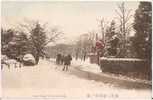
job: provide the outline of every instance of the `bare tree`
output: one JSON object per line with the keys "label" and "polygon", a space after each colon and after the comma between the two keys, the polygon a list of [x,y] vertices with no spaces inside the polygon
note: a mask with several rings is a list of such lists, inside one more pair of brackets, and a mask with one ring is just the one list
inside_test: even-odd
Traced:
{"label": "bare tree", "polygon": [[118,4],[118,10],[115,10],[118,16],[117,19],[119,20],[120,26],[119,24],[119,29],[122,39],[121,37],[122,43],[120,52],[121,54],[119,55],[124,56],[125,56],[126,52],[126,46],[129,32],[130,32],[132,28],[132,24],[130,20],[131,20],[133,16],[132,16],[131,12],[132,10],[131,9],[127,9],[125,6],[125,3],[123,2],[120,4]]}
{"label": "bare tree", "polygon": [[123,34],[123,38],[125,41],[126,43],[127,38],[127,34],[128,34],[132,27],[132,23],[130,23],[131,18],[133,17],[131,13],[132,10],[131,9],[127,9],[125,6],[125,2],[120,3],[122,4],[118,4],[118,10],[115,10],[118,16],[117,19],[118,19],[120,24],[119,26],[120,30],[119,28],[121,34],[122,33]]}
{"label": "bare tree", "polygon": [[38,21],[26,21],[25,23],[21,24],[20,24],[18,29],[19,29],[26,32],[29,36],[29,38],[31,41],[33,54],[36,60],[36,64],[38,64],[39,60],[39,57],[45,55],[44,50],[44,49],[46,46],[47,45],[52,42],[54,42],[60,38],[60,37],[63,33],[62,31],[58,31],[60,30],[56,27],[52,28],[48,28],[47,30],[47,24],[40,24],[40,22]]}
{"label": "bare tree", "polygon": [[96,39],[97,37],[97,33],[95,31],[91,31],[87,33],[89,34],[89,40],[92,41],[92,46],[95,46]]}
{"label": "bare tree", "polygon": [[79,57],[85,61],[86,58],[88,53],[91,51],[92,43],[92,41],[90,37],[90,34],[86,33],[86,34],[79,35],[81,36],[79,37],[77,43],[76,41],[76,46],[75,51],[76,59]]}
{"label": "bare tree", "polygon": [[104,42],[106,42],[105,34],[107,26],[107,24],[105,23],[107,23],[105,19],[103,18],[99,20],[98,19],[100,29],[101,31],[101,36],[103,37],[101,37]]}
{"label": "bare tree", "polygon": [[80,41],[77,41],[75,47],[75,56],[76,60],[79,58],[80,48],[79,44],[80,46]]}

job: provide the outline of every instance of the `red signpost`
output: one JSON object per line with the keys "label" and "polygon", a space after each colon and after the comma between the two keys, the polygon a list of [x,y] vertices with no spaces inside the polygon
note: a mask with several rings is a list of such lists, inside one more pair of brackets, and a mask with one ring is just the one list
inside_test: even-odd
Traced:
{"label": "red signpost", "polygon": [[104,50],[105,45],[103,41],[104,40],[99,40],[97,41],[96,42],[96,50],[97,54],[98,66],[99,64],[99,57],[103,55],[99,55],[101,54],[100,53],[102,54],[103,48]]}
{"label": "red signpost", "polygon": [[96,50],[99,50],[97,51],[104,49],[105,45],[103,41],[104,40],[99,40],[97,41],[96,42]]}
{"label": "red signpost", "polygon": [[[97,40],[95,44],[95,47],[92,47],[91,52],[93,52],[89,55],[90,57],[90,62],[93,63],[100,64],[99,61],[99,57],[103,55],[103,52],[105,45],[103,41],[104,40]],[[95,53],[96,53],[96,54],[95,55]]]}

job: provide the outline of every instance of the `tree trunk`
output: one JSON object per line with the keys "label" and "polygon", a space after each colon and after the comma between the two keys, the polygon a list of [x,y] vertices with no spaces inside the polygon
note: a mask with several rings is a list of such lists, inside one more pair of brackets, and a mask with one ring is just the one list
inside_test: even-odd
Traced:
{"label": "tree trunk", "polygon": [[84,55],[84,62],[86,59],[86,52]]}
{"label": "tree trunk", "polygon": [[76,61],[78,58],[78,53],[76,53]]}
{"label": "tree trunk", "polygon": [[36,60],[36,64],[38,64],[39,60],[39,55],[36,55],[35,60]]}
{"label": "tree trunk", "polygon": [[35,57],[36,65],[37,65],[39,61],[40,53],[38,49],[36,55],[35,53]]}
{"label": "tree trunk", "polygon": [[100,56],[99,55],[99,50],[97,53],[97,64],[100,65],[99,60]]}

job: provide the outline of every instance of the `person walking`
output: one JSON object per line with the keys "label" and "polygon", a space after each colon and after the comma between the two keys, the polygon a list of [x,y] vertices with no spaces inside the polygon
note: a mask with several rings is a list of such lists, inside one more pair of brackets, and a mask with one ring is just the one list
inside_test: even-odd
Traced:
{"label": "person walking", "polygon": [[64,57],[66,56],[62,55],[61,57],[60,64],[63,65],[64,61]]}
{"label": "person walking", "polygon": [[60,63],[61,58],[61,54],[57,54],[56,59],[56,64],[59,65]]}
{"label": "person walking", "polygon": [[66,71],[64,70],[68,71],[68,67],[72,64],[71,63],[72,58],[70,54],[64,57],[64,64],[63,71]]}

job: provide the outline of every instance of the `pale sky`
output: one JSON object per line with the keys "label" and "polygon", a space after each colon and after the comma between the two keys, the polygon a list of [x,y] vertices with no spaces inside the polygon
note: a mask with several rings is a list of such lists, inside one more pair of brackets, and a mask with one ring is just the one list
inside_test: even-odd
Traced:
{"label": "pale sky", "polygon": [[[103,17],[108,21],[110,21],[117,16],[115,9],[117,9],[117,4],[121,2],[111,2],[101,1],[93,2],[95,1],[85,2],[57,2],[41,1],[37,2],[31,1],[26,2],[20,1],[22,2],[17,1],[9,2],[10,1],[4,2],[2,2],[2,10],[1,8],[2,14],[2,27],[13,27],[17,25],[17,23],[23,22],[23,19],[38,20],[44,23],[46,23],[46,22],[51,26],[60,26],[64,33],[67,41],[70,41],[81,34],[86,33],[93,30],[97,30],[98,28],[98,22],[97,20]],[[139,2],[130,1],[132,2],[126,2],[126,7],[133,10],[133,14],[138,5]]]}

